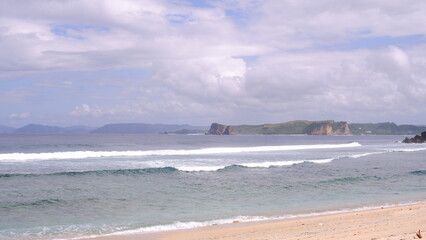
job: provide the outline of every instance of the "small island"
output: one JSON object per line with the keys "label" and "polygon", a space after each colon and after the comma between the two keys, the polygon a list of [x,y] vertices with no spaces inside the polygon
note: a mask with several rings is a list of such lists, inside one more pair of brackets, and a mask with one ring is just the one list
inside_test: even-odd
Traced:
{"label": "small island", "polygon": [[273,124],[251,125],[239,125],[231,126],[222,124],[214,123],[211,125],[210,129],[207,134],[212,135],[223,135],[246,134],[295,134],[318,135],[350,135],[352,134],[347,123],[345,122],[336,122],[332,120],[316,121],[297,120],[288,122]]}

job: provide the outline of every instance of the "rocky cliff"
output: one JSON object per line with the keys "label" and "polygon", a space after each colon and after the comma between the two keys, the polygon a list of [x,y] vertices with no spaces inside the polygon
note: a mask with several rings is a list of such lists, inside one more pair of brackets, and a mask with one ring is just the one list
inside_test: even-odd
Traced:
{"label": "rocky cliff", "polygon": [[412,138],[408,138],[408,137],[403,140],[404,143],[422,143],[426,142],[426,131],[424,132],[422,132],[421,135],[416,135],[416,136]]}
{"label": "rocky cliff", "polygon": [[225,125],[216,123],[212,123],[210,129],[207,134],[216,135],[233,135],[234,133],[233,127]]}
{"label": "rocky cliff", "polygon": [[306,132],[306,134],[311,135],[348,135],[352,134],[347,123],[346,122],[342,122],[326,121],[327,122],[313,123],[307,127]]}
{"label": "rocky cliff", "polygon": [[336,122],[332,120],[316,121],[297,120],[293,121],[275,124],[251,125],[245,125],[229,126],[216,123],[213,123],[208,133],[207,134],[225,135],[240,134],[296,134],[319,135],[351,135],[351,132],[347,123],[345,122]]}

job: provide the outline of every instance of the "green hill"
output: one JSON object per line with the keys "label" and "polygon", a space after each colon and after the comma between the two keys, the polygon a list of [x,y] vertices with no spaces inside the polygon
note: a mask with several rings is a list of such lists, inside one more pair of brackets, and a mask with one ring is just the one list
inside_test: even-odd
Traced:
{"label": "green hill", "polygon": [[353,135],[410,135],[417,134],[421,132],[426,131],[426,126],[404,125],[398,125],[392,122],[385,122],[381,123],[352,123],[348,125]]}
{"label": "green hill", "polygon": [[234,130],[235,134],[304,134],[327,135],[333,134],[342,135],[346,135],[351,133],[345,130],[346,126],[347,126],[346,122],[334,122],[333,120],[315,121],[298,120],[287,122],[274,124],[252,125],[242,125],[232,126]]}
{"label": "green hill", "polygon": [[351,134],[356,135],[414,135],[424,131],[426,131],[426,126],[404,125],[398,125],[392,122],[374,123],[354,123],[348,124],[345,122],[336,122],[332,120],[316,121],[297,120],[281,123],[273,124],[251,125],[241,125],[231,126],[236,134],[298,134],[321,135],[347,135]]}

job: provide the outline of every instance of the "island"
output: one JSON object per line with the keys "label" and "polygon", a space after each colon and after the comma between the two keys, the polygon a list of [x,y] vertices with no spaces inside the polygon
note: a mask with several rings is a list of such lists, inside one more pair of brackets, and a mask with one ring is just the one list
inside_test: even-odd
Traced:
{"label": "island", "polygon": [[207,134],[220,135],[247,134],[295,134],[318,135],[351,135],[351,132],[347,123],[345,122],[336,122],[332,120],[316,121],[297,120],[288,122],[273,124],[251,125],[237,125],[233,126],[215,123],[212,124],[210,129]]}
{"label": "island", "polygon": [[[205,134],[218,135],[232,135],[234,134],[261,135],[282,134],[280,135],[291,134],[316,135],[409,135],[421,132],[426,131],[426,126],[406,125],[398,125],[392,122],[374,123],[348,123],[344,121],[325,120],[319,121],[296,120],[281,123],[254,125],[230,125],[215,123],[211,125],[210,130]],[[420,136],[413,140],[415,142],[420,142]]]}

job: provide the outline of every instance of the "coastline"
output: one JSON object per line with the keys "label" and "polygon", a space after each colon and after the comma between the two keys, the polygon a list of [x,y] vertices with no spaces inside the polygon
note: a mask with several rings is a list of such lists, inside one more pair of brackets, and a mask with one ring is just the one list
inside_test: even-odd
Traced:
{"label": "coastline", "polygon": [[342,239],[359,240],[370,239],[374,240],[387,239],[417,239],[416,234],[417,230],[426,231],[426,203],[420,203],[404,204],[387,207],[371,208],[367,210],[356,210],[345,212],[325,212],[321,215],[300,215],[293,218],[274,220],[247,222],[238,222],[227,224],[223,224],[204,227],[160,232],[154,233],[122,233],[96,237],[80,238],[86,240],[92,239],[99,240],[174,240],[200,240],[204,239],[239,240],[270,240],[287,239],[291,240],[302,239]]}

